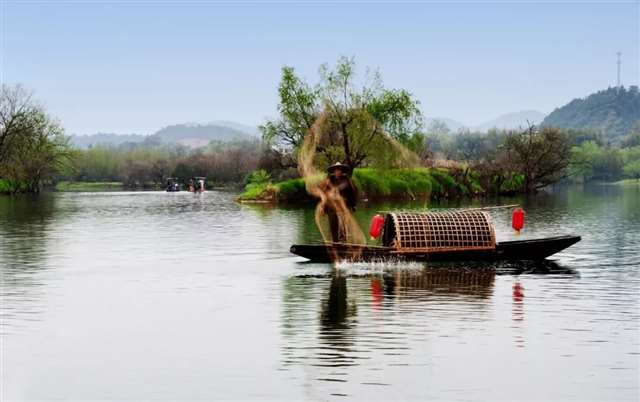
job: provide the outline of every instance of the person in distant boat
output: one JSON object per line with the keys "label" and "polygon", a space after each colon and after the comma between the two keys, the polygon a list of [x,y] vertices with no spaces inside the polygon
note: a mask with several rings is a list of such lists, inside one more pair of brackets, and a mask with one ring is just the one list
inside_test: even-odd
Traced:
{"label": "person in distant boat", "polygon": [[[338,162],[327,168],[328,176],[321,184],[321,188],[328,197],[325,203],[324,211],[327,215],[329,222],[333,242],[347,242],[345,225],[341,223],[340,209],[345,207],[351,211],[355,211],[358,195],[358,190],[350,178],[352,169],[347,165]],[[342,199],[344,206],[343,206],[338,197]]]}

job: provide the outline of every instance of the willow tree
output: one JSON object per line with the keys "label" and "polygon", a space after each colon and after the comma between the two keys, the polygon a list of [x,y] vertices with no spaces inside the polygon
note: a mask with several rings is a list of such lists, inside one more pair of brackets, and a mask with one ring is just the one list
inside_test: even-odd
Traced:
{"label": "willow tree", "polygon": [[368,73],[361,82],[357,80],[356,66],[353,58],[341,57],[333,68],[325,63],[319,68],[320,81],[313,87],[296,75],[293,67],[283,67],[279,90],[279,119],[268,121],[261,127],[264,139],[273,144],[288,147],[295,152],[302,144],[306,135],[321,114],[323,115],[323,140],[319,144],[318,151],[322,160],[331,161],[340,160],[353,167],[363,165],[388,154],[393,148],[388,145],[394,141],[405,142],[413,135],[421,130],[423,123],[418,101],[406,90],[385,88],[378,72]]}

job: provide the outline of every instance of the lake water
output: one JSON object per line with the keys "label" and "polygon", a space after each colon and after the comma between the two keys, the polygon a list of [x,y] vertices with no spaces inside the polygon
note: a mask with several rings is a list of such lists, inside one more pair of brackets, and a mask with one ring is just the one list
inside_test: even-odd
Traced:
{"label": "lake water", "polygon": [[[2,400],[494,400],[640,400],[640,186],[608,186],[561,189],[526,199],[484,200],[487,204],[521,202],[527,214],[525,230],[520,238],[579,233],[584,239],[544,264],[337,264],[311,264],[288,253],[291,244],[319,240],[311,209],[238,205],[233,193],[212,191],[203,194],[151,192],[46,194],[37,199],[0,197],[0,261],[2,305]],[[513,238],[508,210],[492,212],[499,240]],[[357,217],[365,223],[376,210],[421,207],[421,204],[360,206]]]}

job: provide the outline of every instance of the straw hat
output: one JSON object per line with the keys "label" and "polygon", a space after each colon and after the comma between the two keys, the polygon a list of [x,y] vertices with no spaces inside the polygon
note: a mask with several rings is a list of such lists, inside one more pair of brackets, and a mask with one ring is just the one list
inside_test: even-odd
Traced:
{"label": "straw hat", "polygon": [[349,175],[351,172],[351,167],[342,163],[338,162],[337,162],[327,168],[327,172],[330,174],[334,174],[332,173],[337,169],[341,169],[345,174]]}

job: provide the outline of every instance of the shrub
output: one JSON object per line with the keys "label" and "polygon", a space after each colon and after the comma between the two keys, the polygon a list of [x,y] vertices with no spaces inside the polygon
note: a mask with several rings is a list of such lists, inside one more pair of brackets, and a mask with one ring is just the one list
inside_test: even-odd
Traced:
{"label": "shrub", "polygon": [[271,176],[267,171],[263,169],[259,169],[250,173],[247,177],[245,181],[246,185],[258,184],[262,184],[269,183],[271,180]]}
{"label": "shrub", "polygon": [[390,194],[390,190],[388,181],[385,181],[380,172],[370,168],[362,168],[360,169],[355,169],[353,177],[354,181],[359,190],[371,197],[386,196]]}
{"label": "shrub", "polygon": [[286,200],[296,199],[303,200],[308,198],[305,183],[303,178],[289,180],[279,183],[275,186],[278,198]]}

